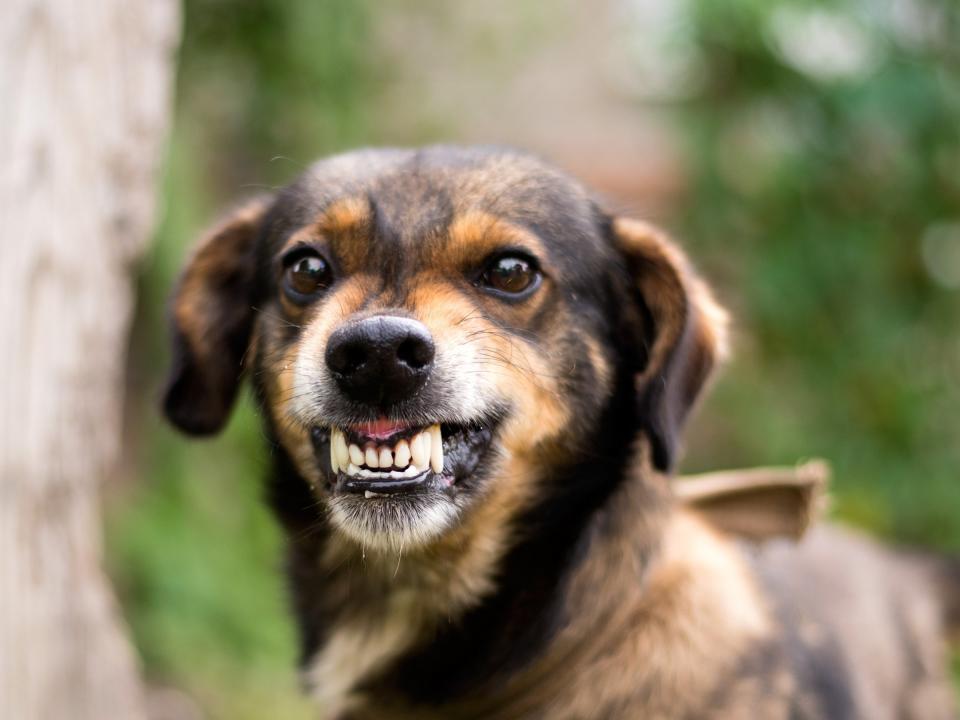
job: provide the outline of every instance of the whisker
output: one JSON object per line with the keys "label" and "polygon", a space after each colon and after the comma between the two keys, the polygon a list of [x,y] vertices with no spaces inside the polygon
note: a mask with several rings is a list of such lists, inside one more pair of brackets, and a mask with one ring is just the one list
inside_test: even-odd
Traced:
{"label": "whisker", "polygon": [[252,310],[272,319],[276,320],[282,323],[286,326],[298,329],[303,329],[304,326],[292,322],[270,311],[255,306],[251,306]]}

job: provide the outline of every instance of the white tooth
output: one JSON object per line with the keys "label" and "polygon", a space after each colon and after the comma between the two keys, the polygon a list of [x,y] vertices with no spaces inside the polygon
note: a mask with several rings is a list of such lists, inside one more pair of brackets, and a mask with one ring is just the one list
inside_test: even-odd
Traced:
{"label": "white tooth", "polygon": [[330,434],[330,459],[331,469],[336,474],[339,470],[338,456],[336,450],[336,439],[338,431],[333,427]]}
{"label": "white tooth", "polygon": [[432,437],[428,429],[421,432],[425,458],[423,469],[427,469],[429,467]]}
{"label": "white tooth", "polygon": [[350,475],[355,476],[359,475],[361,472],[361,468],[354,464],[350,463],[347,468],[346,472]]}
{"label": "white tooth", "polygon": [[443,468],[443,454],[441,430],[439,425],[434,425],[429,428],[429,432],[431,437],[431,467],[434,472],[438,474],[442,472]]}
{"label": "white tooth", "polygon": [[359,467],[364,464],[365,456],[363,451],[355,444],[350,444],[348,450],[350,463]]}
{"label": "white tooth", "polygon": [[370,468],[379,468],[379,458],[376,449],[372,446],[367,446],[365,453],[365,464]]}
{"label": "white tooth", "polygon": [[365,490],[365,499],[369,499],[376,496],[376,494],[371,491],[367,490],[366,492]]}
{"label": "white tooth", "polygon": [[388,447],[382,447],[379,452],[379,467],[384,468],[389,468],[393,466],[393,457],[392,453]]}
{"label": "white tooth", "polygon": [[400,440],[396,445],[394,451],[394,465],[398,468],[406,468],[409,464],[411,455],[410,448],[406,440]]}
{"label": "white tooth", "polygon": [[346,468],[350,462],[350,457],[345,437],[342,431],[338,430],[337,429],[335,438],[334,447],[338,464],[341,469]]}
{"label": "white tooth", "polygon": [[426,437],[426,433],[419,433],[410,440],[410,448],[412,463],[419,468],[425,468],[429,460],[429,449],[425,445]]}

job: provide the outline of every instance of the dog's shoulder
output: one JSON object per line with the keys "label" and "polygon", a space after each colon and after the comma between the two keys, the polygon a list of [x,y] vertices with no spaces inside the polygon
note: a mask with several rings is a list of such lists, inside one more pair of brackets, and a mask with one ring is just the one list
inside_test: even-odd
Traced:
{"label": "dog's shoulder", "polygon": [[[596,546],[570,585],[567,610],[574,619],[552,647],[569,662],[578,666],[576,678],[546,685],[543,717],[653,717],[954,718],[950,678],[945,672],[942,612],[936,602],[932,576],[917,562],[855,533],[831,526],[816,526],[802,542],[779,540],[758,545],[731,538],[686,508],[677,508],[663,529],[660,546],[646,573],[640,573],[626,533],[608,547]],[[604,600],[589,590],[604,587]],[[620,579],[611,590],[611,578]]]}
{"label": "dog's shoulder", "polygon": [[[591,664],[592,680],[604,689],[612,716],[681,717],[703,717],[722,707],[724,717],[756,717],[757,709],[784,704],[775,686],[755,682],[743,668],[762,656],[771,676],[776,675],[775,658],[767,657],[775,644],[776,631],[762,593],[736,544],[693,513],[677,507],[665,525],[658,550],[641,582],[635,582],[632,588],[623,587],[611,597],[622,619],[607,625],[605,661]],[[631,577],[628,571],[620,570],[619,577]]]}
{"label": "dog's shoulder", "polygon": [[774,541],[746,552],[766,595],[797,678],[805,693],[818,698],[822,712],[831,717],[953,717],[950,681],[946,675],[943,618],[931,576],[924,565],[851,530],[825,524],[813,528],[801,542]]}

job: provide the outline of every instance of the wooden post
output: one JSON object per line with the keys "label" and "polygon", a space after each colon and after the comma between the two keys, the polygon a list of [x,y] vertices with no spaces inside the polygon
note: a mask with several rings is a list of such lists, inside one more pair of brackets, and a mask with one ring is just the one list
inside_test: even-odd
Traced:
{"label": "wooden post", "polygon": [[159,162],[169,123],[173,69],[180,22],[177,0],[95,0],[6,0],[0,25],[0,550],[0,715],[11,720],[122,720],[145,717],[136,661],[102,567],[100,486],[115,467],[120,442],[122,375],[133,301],[132,273],[152,230]]}

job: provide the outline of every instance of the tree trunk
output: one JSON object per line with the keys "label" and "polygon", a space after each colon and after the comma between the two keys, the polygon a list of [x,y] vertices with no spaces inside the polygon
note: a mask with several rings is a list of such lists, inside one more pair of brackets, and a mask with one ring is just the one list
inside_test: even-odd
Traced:
{"label": "tree trunk", "polygon": [[175,48],[179,33],[178,0],[6,0],[0,25],[0,545],[0,715],[11,720],[123,720],[145,716],[137,664],[102,567],[100,485],[115,468],[120,444],[122,375],[132,303],[132,272],[151,232],[160,151],[168,129]]}

